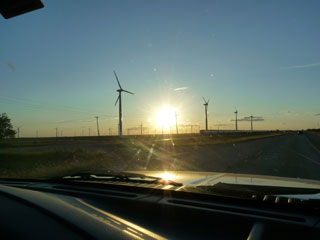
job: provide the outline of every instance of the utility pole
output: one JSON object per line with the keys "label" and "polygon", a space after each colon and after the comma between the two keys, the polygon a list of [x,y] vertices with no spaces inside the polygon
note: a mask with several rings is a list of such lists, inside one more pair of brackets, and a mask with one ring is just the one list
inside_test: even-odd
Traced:
{"label": "utility pole", "polygon": [[142,136],[143,134],[143,128],[142,121],[140,126],[141,134]]}
{"label": "utility pole", "polygon": [[100,117],[96,116],[95,119],[96,117],[97,127],[97,132],[98,136],[100,136],[99,127],[98,118]]}
{"label": "utility pole", "polygon": [[58,136],[58,128],[55,128],[56,132],[56,139]]}
{"label": "utility pole", "polygon": [[176,128],[176,132],[178,136],[178,126],[177,117],[177,113],[175,112]]}
{"label": "utility pole", "polygon": [[251,133],[253,130],[253,116],[252,115],[250,116],[251,122]]}

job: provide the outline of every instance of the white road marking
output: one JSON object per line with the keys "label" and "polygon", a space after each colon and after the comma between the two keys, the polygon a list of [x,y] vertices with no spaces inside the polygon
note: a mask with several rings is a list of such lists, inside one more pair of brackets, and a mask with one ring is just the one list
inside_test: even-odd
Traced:
{"label": "white road marking", "polygon": [[312,143],[311,142],[308,137],[306,137],[310,145],[320,154],[320,150]]}
{"label": "white road marking", "polygon": [[290,150],[295,153],[301,157],[306,159],[320,166],[320,162],[317,161],[311,158],[310,158],[303,154],[297,152],[293,150]]}

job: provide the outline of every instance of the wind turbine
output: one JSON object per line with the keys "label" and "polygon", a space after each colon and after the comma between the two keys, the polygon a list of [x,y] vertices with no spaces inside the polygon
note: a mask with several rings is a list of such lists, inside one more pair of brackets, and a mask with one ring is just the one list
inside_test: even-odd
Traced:
{"label": "wind turbine", "polygon": [[253,121],[263,121],[264,119],[262,117],[254,116],[251,114],[252,115],[248,117],[250,117],[251,125],[251,131],[253,131]]}
{"label": "wind turbine", "polygon": [[203,104],[205,107],[205,114],[206,120],[205,121],[206,127],[206,131],[208,131],[208,123],[207,112],[208,108],[209,98],[207,102],[203,96],[204,104]]}
{"label": "wind turbine", "polygon": [[133,93],[123,89],[121,86],[115,71],[113,71],[117,81],[118,85],[119,85],[119,89],[116,91],[120,94],[119,95],[115,103],[115,107],[119,100],[119,136],[122,136],[122,104],[121,93],[124,92],[131,94],[135,94]]}
{"label": "wind turbine", "polygon": [[236,108],[235,111],[236,109],[235,113],[234,111],[236,119],[235,120],[235,126],[237,132],[238,130],[238,125],[237,120],[238,122],[237,117],[238,112]]}
{"label": "wind turbine", "polygon": [[20,135],[20,130],[21,126],[16,126],[17,130],[17,136],[19,139]]}

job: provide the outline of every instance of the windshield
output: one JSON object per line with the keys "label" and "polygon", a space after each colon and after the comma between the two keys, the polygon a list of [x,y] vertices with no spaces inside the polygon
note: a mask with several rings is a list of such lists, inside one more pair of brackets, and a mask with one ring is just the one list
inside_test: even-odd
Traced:
{"label": "windshield", "polygon": [[[295,187],[305,186],[300,181],[311,180],[314,188],[319,187],[320,174],[320,80],[320,56],[319,1],[313,1],[183,1],[52,1],[42,0],[44,8],[8,19],[0,17],[1,38],[0,53],[0,178],[36,179],[69,176],[76,173],[133,172],[149,175],[156,171],[156,176],[171,179],[175,172],[187,172],[193,176],[187,183],[212,184],[213,180],[208,177],[236,174],[256,175],[261,181],[278,186],[280,182]],[[246,178],[246,184],[253,184],[252,178]],[[290,178],[282,181],[279,177]]]}

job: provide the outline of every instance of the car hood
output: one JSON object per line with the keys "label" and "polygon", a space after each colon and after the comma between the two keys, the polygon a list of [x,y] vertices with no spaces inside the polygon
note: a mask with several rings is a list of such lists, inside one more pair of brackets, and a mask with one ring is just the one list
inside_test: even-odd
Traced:
{"label": "car hood", "polygon": [[246,174],[229,173],[217,172],[207,172],[185,171],[130,171],[130,173],[145,174],[143,175],[150,176],[159,177],[167,180],[171,180],[189,186],[212,186],[219,183],[246,185],[272,186],[281,187],[308,188],[316,189],[320,189],[320,181],[314,180],[303,179],[295,178],[289,178],[273,176],[256,175]]}
{"label": "car hood", "polygon": [[131,171],[131,173],[135,173],[142,174],[149,176],[159,177],[181,183],[185,186],[190,186],[194,187],[201,186],[214,186],[221,183],[227,184],[238,185],[263,186],[291,188],[298,189],[296,188],[307,189],[319,189],[319,193],[307,194],[276,194],[276,196],[299,199],[303,200],[316,199],[320,199],[320,181],[314,180],[303,179],[295,178],[290,178],[274,176],[255,175],[247,174],[228,173],[216,172],[204,172],[182,171]]}

